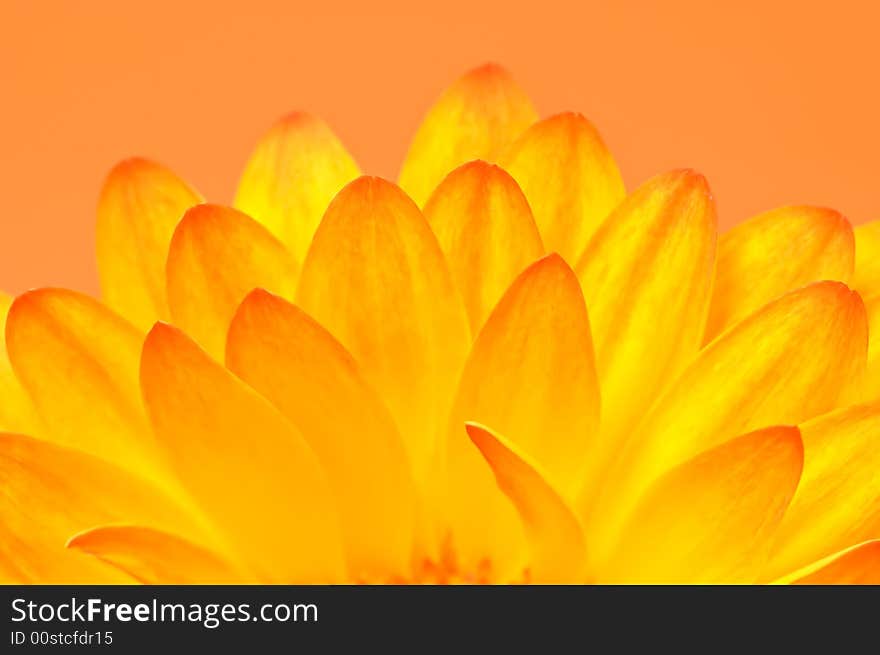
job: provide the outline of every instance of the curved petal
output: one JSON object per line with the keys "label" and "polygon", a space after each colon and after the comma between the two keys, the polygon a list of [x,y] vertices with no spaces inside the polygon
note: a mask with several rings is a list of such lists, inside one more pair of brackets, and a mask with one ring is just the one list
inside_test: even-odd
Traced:
{"label": "curved petal", "polygon": [[187,211],[177,228],[171,241],[167,265],[167,285],[169,306],[173,321],[190,335],[215,358],[223,362],[228,325],[240,302],[253,288],[262,287],[291,298],[295,287],[296,264],[284,246],[262,226],[243,213],[233,209],[216,205],[202,204]]}
{"label": "curved petal", "polygon": [[125,573],[144,584],[234,584],[246,581],[234,567],[221,556],[209,549],[174,534],[148,527],[132,525],[112,525],[94,528],[73,536],[67,543],[68,548],[88,554]]}
{"label": "curved petal", "polygon": [[343,564],[336,510],[320,464],[298,432],[266,401],[201,350],[179,330],[160,323],[153,327],[144,344],[140,373],[144,399],[156,437],[182,483],[219,528],[231,548],[261,579],[288,582],[336,582],[342,578]]}
{"label": "curved petal", "polygon": [[466,427],[468,435],[491,467],[499,487],[515,506],[523,523],[530,550],[529,579],[537,583],[574,583],[580,581],[583,574],[585,543],[582,528],[568,504],[537,466],[501,436],[478,424],[468,423]]}
{"label": "curved petal", "polygon": [[41,289],[24,293],[14,301],[7,318],[6,337],[9,357],[17,378],[28,393],[46,429],[46,436],[59,443],[77,448],[149,477],[158,475],[159,466],[141,401],[138,383],[138,366],[142,335],[137,329],[89,296],[63,289]]}
{"label": "curved petal", "polygon": [[809,564],[855,543],[880,538],[880,404],[839,410],[801,425],[805,450],[805,466],[800,486],[780,528],[766,576],[770,579]]}
{"label": "curved petal", "polygon": [[855,244],[855,266],[852,281],[852,286],[866,297],[880,295],[880,220],[856,226],[854,230]]}
{"label": "curved petal", "polygon": [[30,399],[15,376],[8,356],[5,337],[7,315],[13,301],[12,297],[0,292],[0,431],[23,432],[35,431],[39,429],[36,416]]}
{"label": "curved petal", "polygon": [[350,573],[357,580],[386,580],[408,572],[412,553],[416,493],[403,441],[387,409],[361,375],[351,355],[333,337],[297,307],[260,289],[246,296],[230,326],[226,366],[272,402],[298,428],[321,461],[334,492],[339,509]]}
{"label": "curved petal", "polygon": [[804,460],[803,446],[797,427],[772,427],[739,437],[705,452],[667,472],[647,490],[628,520],[603,576],[607,582],[648,584],[691,583],[712,584],[753,583],[758,577],[774,532],[796,489]]}
{"label": "curved petal", "polygon": [[867,401],[880,401],[880,294],[865,301],[866,309],[868,317],[869,329],[868,360],[863,394],[862,398]]}
{"label": "curved petal", "polygon": [[176,501],[148,483],[96,457],[21,435],[0,434],[0,539],[0,578],[11,582],[45,584],[130,582],[129,578],[88,557],[65,550],[65,544],[71,535],[98,524],[116,521],[134,521],[184,534],[202,535],[198,520],[187,513]]}
{"label": "curved petal", "polygon": [[591,540],[599,548],[611,547],[606,538],[646,485],[669,468],[738,434],[772,424],[796,424],[834,408],[853,381],[861,378],[865,364],[867,339],[865,310],[860,296],[839,282],[820,282],[785,295],[756,312],[707,347],[656,402],[620,453],[615,466],[608,472],[598,505],[589,520]]}
{"label": "curved petal", "polygon": [[780,580],[780,583],[803,585],[880,585],[880,541],[874,540],[862,543],[830,556]]}
{"label": "curved petal", "polygon": [[448,402],[470,342],[466,315],[437,242],[421,212],[405,194],[393,184],[377,178],[363,177],[347,186],[332,202],[315,236],[302,271],[296,303],[328,329],[356,358],[365,376],[387,403],[405,440],[418,479],[423,478],[434,455],[436,431],[448,411]]}
{"label": "curved petal", "polygon": [[175,226],[188,208],[203,201],[199,194],[164,166],[141,158],[132,158],[119,163],[109,174],[101,193],[98,209],[96,243],[99,274],[104,301],[112,308],[140,328],[147,329],[155,320],[168,318],[165,283],[165,264],[170,240]]}
{"label": "curved petal", "polygon": [[848,281],[852,275],[854,259],[854,242],[852,226],[840,213],[830,209],[804,206],[778,208],[756,216],[724,233],[719,240],[717,273],[706,331],[705,341],[710,341],[725,329],[778,296],[815,281],[828,280]]}
{"label": "curved petal", "polygon": [[402,167],[398,182],[421,207],[435,188],[448,173],[465,162],[477,159],[493,161],[499,157],[505,148],[538,118],[530,99],[503,68],[494,64],[488,64],[468,72],[449,87],[426,115],[413,140]]}
{"label": "curved petal", "polygon": [[359,175],[359,167],[333,132],[321,119],[296,111],[283,118],[262,137],[251,156],[240,179],[234,205],[265,226],[284,243],[298,264],[303,261],[313,235],[328,204],[341,188]]}
{"label": "curved petal", "polygon": [[501,165],[516,179],[529,202],[547,250],[559,252],[568,262],[575,262],[595,230],[615,206],[624,198],[625,188],[617,165],[593,125],[579,114],[563,113],[544,120],[529,128],[511,147],[500,160]]}
{"label": "curved petal", "polygon": [[543,245],[527,201],[513,178],[500,168],[482,161],[474,161],[460,167],[448,175],[433,193],[423,209],[445,255],[453,277],[463,298],[473,333],[477,332],[504,292],[519,273],[543,254]]}
{"label": "curved petal", "polygon": [[617,446],[619,437],[628,433],[666,384],[693,358],[699,348],[708,309],[713,274],[717,220],[714,203],[705,177],[687,169],[655,176],[632,193],[605,219],[582,255],[576,268],[590,315],[602,393],[603,444],[606,450]]}

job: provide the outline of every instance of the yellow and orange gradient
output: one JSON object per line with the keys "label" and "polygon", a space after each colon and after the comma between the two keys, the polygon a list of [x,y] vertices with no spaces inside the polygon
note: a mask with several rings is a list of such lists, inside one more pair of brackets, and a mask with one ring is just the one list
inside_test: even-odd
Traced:
{"label": "yellow and orange gradient", "polygon": [[204,203],[198,192],[161,165],[140,159],[125,160],[110,173],[101,195],[96,232],[103,301],[65,289],[38,289],[4,301],[5,348],[0,353],[0,579],[6,582],[305,583],[368,582],[880,583],[880,259],[880,223],[855,230],[837,211],[789,206],[762,214],[718,237],[713,199],[706,179],[689,169],[661,173],[627,194],[617,167],[594,126],[579,114],[565,113],[539,120],[527,96],[500,67],[489,65],[468,73],[442,94],[415,135],[397,184],[361,174],[353,158],[322,120],[298,112],[283,119],[259,142],[241,178],[234,208]]}

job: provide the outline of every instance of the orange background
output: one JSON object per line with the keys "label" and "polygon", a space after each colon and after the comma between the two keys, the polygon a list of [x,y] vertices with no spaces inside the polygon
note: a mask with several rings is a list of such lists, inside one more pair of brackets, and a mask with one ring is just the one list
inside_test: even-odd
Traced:
{"label": "orange background", "polygon": [[315,112],[331,124],[366,171],[393,178],[421,116],[446,84],[470,67],[491,60],[504,64],[531,94],[542,116],[564,109],[580,110],[597,125],[617,158],[629,187],[664,169],[689,165],[708,175],[725,227],[761,210],[788,203],[822,204],[842,210],[855,224],[880,217],[880,86],[879,9],[865,0],[816,3],[744,0],[725,7],[710,0],[539,2],[451,0],[424,6],[415,1],[201,2],[154,0],[150,2],[3,0],[0,6],[0,186],[4,203],[0,229],[0,287],[13,293],[32,286],[59,285],[96,291],[93,237],[95,199],[106,171],[120,158],[139,153],[166,163],[215,201],[230,202],[241,166],[258,136],[273,120],[293,108]]}

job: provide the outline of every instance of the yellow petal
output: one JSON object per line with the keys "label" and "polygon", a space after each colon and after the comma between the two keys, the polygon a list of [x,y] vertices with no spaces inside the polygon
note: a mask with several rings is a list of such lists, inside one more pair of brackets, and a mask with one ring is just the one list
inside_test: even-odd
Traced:
{"label": "yellow petal", "polygon": [[347,183],[359,175],[358,166],[333,132],[321,119],[297,111],[287,116],[274,125],[257,145],[246,166],[240,180],[234,205],[264,225],[285,244],[298,264],[303,261],[313,235],[326,208],[336,193]]}
{"label": "yellow petal", "polygon": [[669,380],[687,364],[698,351],[705,323],[712,281],[717,223],[714,203],[706,179],[693,171],[679,170],[654,177],[628,196],[601,225],[581,257],[576,268],[590,315],[602,393],[603,446],[605,450],[618,444],[617,436],[627,434]]}
{"label": "yellow petal", "polygon": [[866,297],[872,297],[880,294],[880,220],[856,226],[854,230],[855,244],[855,268],[852,281],[852,286]]}
{"label": "yellow petal", "polygon": [[130,582],[130,578],[121,575],[93,559],[64,549],[68,538],[74,534],[98,524],[117,521],[132,521],[189,534],[200,534],[194,520],[159,490],[116,467],[92,456],[25,436],[0,434],[0,537],[0,578],[21,583],[87,583]]}
{"label": "yellow petal", "polygon": [[595,230],[625,195],[624,185],[616,163],[593,125],[579,114],[563,113],[544,120],[534,125],[517,140],[500,160],[501,165],[516,179],[529,202],[547,250],[559,252],[568,262],[575,262]]}
{"label": "yellow petal", "polygon": [[156,437],[180,480],[222,532],[232,551],[263,579],[287,582],[339,582],[343,572],[341,546],[335,506],[320,464],[298,432],[265,400],[213,360],[176,328],[159,323],[152,329],[144,343],[140,375],[145,403]]}
{"label": "yellow petal", "polygon": [[31,401],[15,376],[7,352],[5,337],[6,321],[8,311],[13,301],[12,297],[0,292],[0,431],[25,432],[38,429],[37,419]]}
{"label": "yellow petal", "polygon": [[486,322],[476,341],[463,372],[448,425],[446,447],[448,488],[446,500],[457,554],[465,568],[475,566],[483,557],[490,557],[496,567],[514,563],[521,529],[508,503],[498,491],[493,476],[461,427],[468,420],[490,425],[546,471],[553,485],[566,493],[572,491],[589,465],[589,452],[596,442],[599,416],[599,396],[587,313],[575,274],[561,258],[554,253],[533,264],[516,279]]}
{"label": "yellow petal", "polygon": [[536,464],[532,462],[514,446],[499,435],[480,425],[468,423],[467,433],[491,467],[500,488],[515,506],[523,522],[530,549],[529,578],[535,583],[574,583],[580,580],[584,561],[585,545],[583,532],[577,519],[565,500],[552,486]]}
{"label": "yellow petal", "polygon": [[828,280],[849,281],[853,271],[854,243],[852,227],[840,213],[830,209],[802,206],[779,208],[759,215],[735,227],[721,236],[719,240],[717,274],[706,332],[705,341],[709,341],[725,329],[768,302],[789,291],[815,281]]}
{"label": "yellow petal", "polygon": [[209,549],[173,534],[152,528],[132,525],[98,527],[78,534],[69,540],[67,547],[93,556],[145,584],[235,584],[245,581],[230,563]]}
{"label": "yellow petal", "polygon": [[165,266],[169,243],[175,227],[188,208],[202,201],[200,195],[168,169],[158,164],[138,158],[122,161],[110,172],[100,196],[97,225],[97,256],[102,293],[106,303],[137,326],[146,330],[156,319],[168,319],[165,282]]}
{"label": "yellow petal", "polygon": [[516,276],[543,253],[543,248],[533,216],[524,195],[512,177],[500,168],[482,161],[474,161],[460,167],[448,175],[431,196],[424,208],[424,213],[448,261],[452,275],[464,299],[472,331],[477,332],[492,309]]}
{"label": "yellow petal", "polygon": [[14,301],[7,318],[6,337],[9,357],[17,378],[30,396],[46,430],[44,436],[63,445],[71,446],[118,464],[132,471],[151,477],[159,474],[156,455],[141,401],[138,379],[139,354],[143,337],[138,330],[94,299],[76,292],[62,289],[42,289],[25,293]]}
{"label": "yellow petal", "polygon": [[401,170],[399,183],[421,207],[431,193],[449,172],[464,163],[476,159],[495,161],[507,146],[539,118],[529,98],[504,69],[494,64],[488,64],[467,73],[448,88],[427,114],[413,140]]}
{"label": "yellow petal", "polygon": [[246,297],[230,326],[226,366],[272,402],[300,431],[316,453],[326,471],[339,508],[350,571],[355,579],[382,581],[407,572],[412,553],[415,491],[402,439],[386,407],[363,378],[351,355],[321,326],[295,306],[262,290],[256,290]]}
{"label": "yellow petal", "polygon": [[781,526],[774,549],[774,555],[765,576],[770,579],[802,567],[855,543],[880,538],[880,404],[843,409],[805,423],[801,426],[805,451],[805,466],[800,486]]}
{"label": "yellow petal", "polygon": [[606,582],[643,584],[674,583],[751,583],[756,580],[770,544],[770,540],[797,487],[804,459],[803,447],[797,427],[774,427],[747,434],[705,452],[667,472],[648,489],[630,517],[602,577]]}
{"label": "yellow petal", "polygon": [[741,433],[774,424],[797,424],[832,409],[855,378],[860,380],[865,364],[867,339],[865,310],[860,296],[839,282],[820,282],[790,293],[765,306],[710,344],[666,391],[635,430],[607,476],[599,505],[589,520],[591,543],[602,549],[610,546],[607,539],[637,495],[658,475],[698,453]]}
{"label": "yellow petal", "polygon": [[868,360],[863,394],[862,398],[867,401],[873,401],[880,400],[880,295],[865,300],[866,309],[868,317],[869,329]]}
{"label": "yellow petal", "polygon": [[448,403],[469,343],[467,318],[437,241],[418,208],[397,186],[377,178],[363,177],[347,186],[333,201],[319,227],[303,268],[296,303],[325,327],[353,354],[366,378],[386,401],[406,442],[410,458],[419,480],[424,476],[434,453],[436,429],[448,413]]}
{"label": "yellow petal", "polygon": [[179,224],[171,241],[167,266],[168,301],[173,321],[219,361],[223,361],[228,326],[237,307],[248,292],[257,287],[265,288],[290,297],[294,291],[296,265],[284,246],[262,226],[243,213],[233,209],[216,205],[202,204],[189,210]]}
{"label": "yellow petal", "polygon": [[802,585],[880,585],[880,541],[874,540],[862,543],[830,556],[785,578],[779,582]]}

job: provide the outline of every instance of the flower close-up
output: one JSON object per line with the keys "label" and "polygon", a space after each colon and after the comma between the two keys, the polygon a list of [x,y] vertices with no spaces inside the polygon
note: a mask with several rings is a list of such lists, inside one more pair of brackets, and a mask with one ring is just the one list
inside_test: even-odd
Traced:
{"label": "flower close-up", "polygon": [[132,157],[112,168],[100,192],[95,230],[101,298],[65,288],[40,288],[0,300],[6,339],[0,351],[0,579],[5,583],[611,583],[880,583],[880,221],[856,227],[834,209],[802,205],[773,208],[720,233],[715,198],[706,177],[686,167],[660,173],[629,190],[597,127],[577,112],[539,116],[527,94],[500,65],[489,64],[466,73],[436,100],[413,137],[396,182],[367,175],[324,120],[299,111],[282,118],[259,140],[242,172],[232,206],[212,203],[163,164]]}

